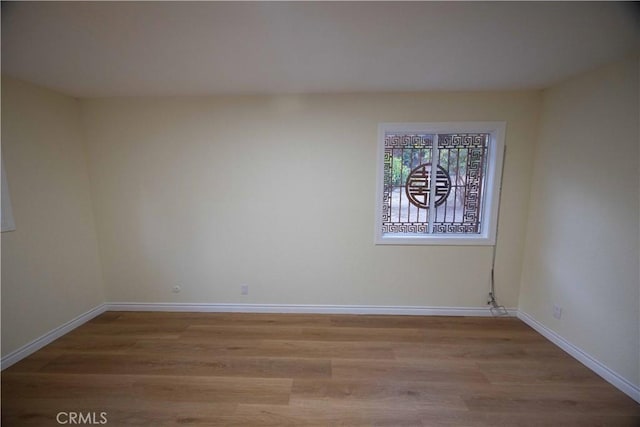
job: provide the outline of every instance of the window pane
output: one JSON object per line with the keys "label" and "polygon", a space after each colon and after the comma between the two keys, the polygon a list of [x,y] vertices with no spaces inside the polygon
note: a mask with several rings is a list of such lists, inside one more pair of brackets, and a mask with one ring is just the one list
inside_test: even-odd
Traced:
{"label": "window pane", "polygon": [[[385,137],[384,156],[384,178],[382,216],[382,234],[409,234],[420,235],[428,232],[428,209],[429,197],[428,192],[430,183],[429,179],[432,153],[433,135],[409,133],[386,133]],[[408,188],[407,181],[411,184]]]}
{"label": "window pane", "polygon": [[439,234],[479,234],[482,230],[482,220],[481,216],[483,203],[489,139],[489,134],[483,133],[465,134],[444,134],[438,135],[438,163],[445,170],[450,182],[450,190],[444,203],[437,206],[435,214],[433,232]]}

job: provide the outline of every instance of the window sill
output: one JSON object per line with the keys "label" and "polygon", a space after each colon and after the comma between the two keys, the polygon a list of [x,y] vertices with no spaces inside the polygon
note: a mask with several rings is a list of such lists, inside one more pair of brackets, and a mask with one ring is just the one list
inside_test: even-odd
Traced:
{"label": "window sill", "polygon": [[495,240],[486,236],[480,235],[475,237],[463,236],[417,236],[395,235],[385,235],[384,237],[380,236],[376,236],[375,243],[377,245],[420,245],[443,246],[491,246],[495,244]]}

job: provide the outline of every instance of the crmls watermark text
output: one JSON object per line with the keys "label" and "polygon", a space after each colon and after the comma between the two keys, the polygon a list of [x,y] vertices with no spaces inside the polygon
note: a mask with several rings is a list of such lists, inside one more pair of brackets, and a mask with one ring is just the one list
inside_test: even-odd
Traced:
{"label": "crmls watermark text", "polygon": [[56,416],[56,420],[58,424],[65,425],[102,425],[107,424],[107,412],[85,412],[87,413],[70,411],[68,412],[59,412]]}

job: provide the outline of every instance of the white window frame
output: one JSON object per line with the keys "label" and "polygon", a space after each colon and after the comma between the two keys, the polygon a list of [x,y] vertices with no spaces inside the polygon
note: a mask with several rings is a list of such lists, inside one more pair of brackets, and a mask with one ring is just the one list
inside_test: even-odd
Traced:
{"label": "white window frame", "polygon": [[[377,169],[375,230],[375,244],[384,245],[483,245],[488,246],[495,245],[502,176],[501,176],[505,146],[506,122],[436,122],[432,123],[379,123],[378,128]],[[481,229],[480,234],[436,234],[389,236],[384,236],[382,232],[382,210],[384,174],[384,150],[385,136],[386,132],[418,132],[428,134],[463,133],[489,133],[488,162],[487,166]],[[434,144],[438,143],[436,137]]]}

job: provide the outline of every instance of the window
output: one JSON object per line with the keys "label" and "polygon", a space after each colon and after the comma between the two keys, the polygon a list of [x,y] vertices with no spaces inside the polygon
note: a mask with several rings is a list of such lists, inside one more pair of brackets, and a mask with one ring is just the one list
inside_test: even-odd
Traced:
{"label": "window", "polygon": [[494,245],[495,239],[504,144],[505,122],[460,122],[456,123],[384,123],[379,125],[378,171],[376,222],[376,244],[391,244]]}

